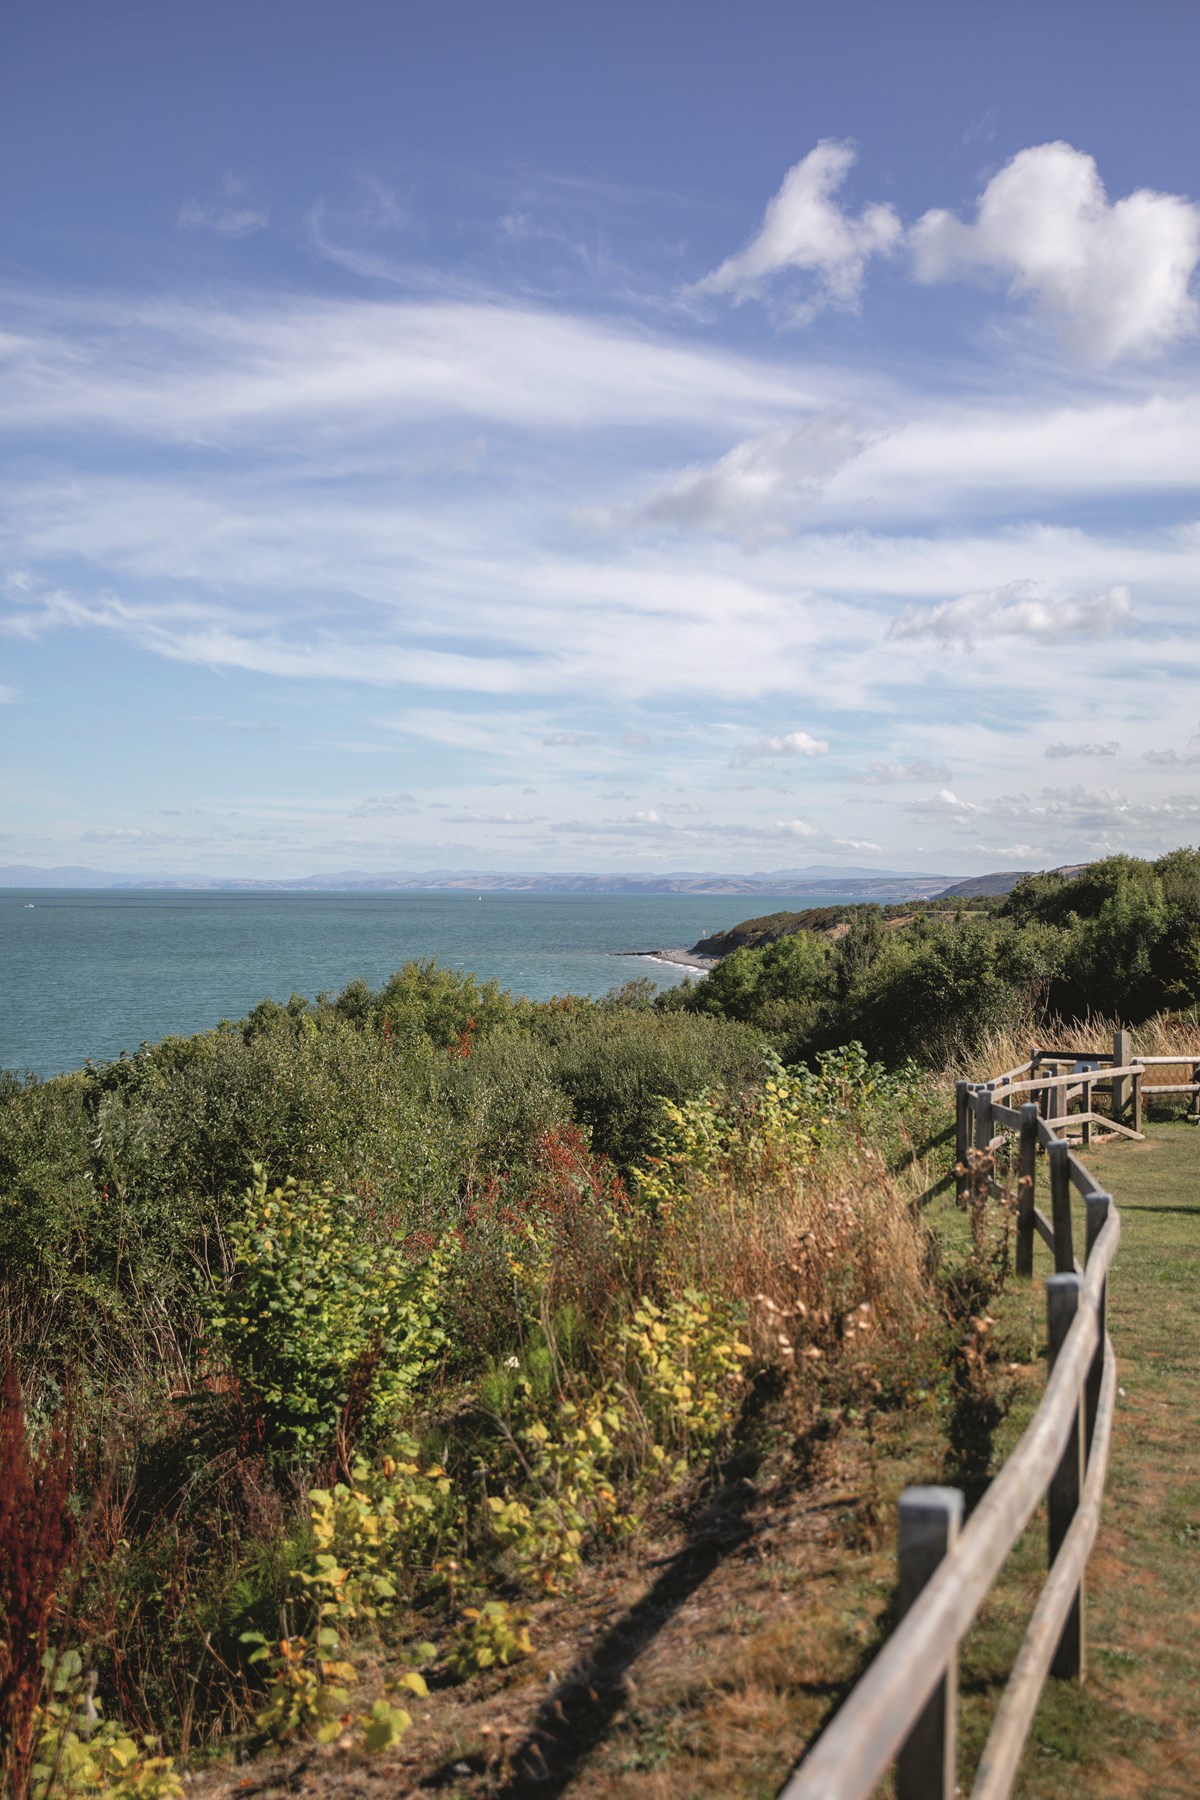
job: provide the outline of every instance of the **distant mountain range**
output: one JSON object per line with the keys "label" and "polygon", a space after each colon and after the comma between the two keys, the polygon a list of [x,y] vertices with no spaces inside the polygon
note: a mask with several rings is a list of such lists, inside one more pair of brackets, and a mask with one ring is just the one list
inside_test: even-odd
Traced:
{"label": "distant mountain range", "polygon": [[881,900],[932,897],[945,892],[956,876],[812,864],[802,868],[753,872],[744,876],[687,871],[652,874],[622,872],[604,873],[507,872],[443,870],[391,873],[345,871],[288,879],[261,879],[185,876],[151,876],[70,866],[43,868],[27,865],[0,866],[0,888],[106,888],[240,892],[368,892],[389,891],[617,894],[716,894],[832,896]]}

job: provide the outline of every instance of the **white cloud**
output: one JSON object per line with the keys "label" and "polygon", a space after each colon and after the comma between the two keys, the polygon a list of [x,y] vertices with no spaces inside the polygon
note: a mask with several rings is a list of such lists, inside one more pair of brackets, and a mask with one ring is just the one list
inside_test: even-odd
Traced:
{"label": "white cloud", "polygon": [[1061,638],[1084,633],[1104,635],[1128,621],[1132,613],[1132,598],[1129,588],[1120,584],[1094,597],[1058,596],[1031,580],[1018,580],[986,592],[973,593],[928,607],[910,607],[895,620],[889,634],[896,638],[932,638],[962,646],[983,639],[1014,637],[1043,640]]}
{"label": "white cloud", "polygon": [[493,295],[481,300],[333,299],[231,294],[221,303],[96,297],[86,306],[58,294],[4,295],[9,317],[29,316],[26,333],[0,362],[0,404],[7,429],[27,423],[104,429],[126,439],[145,436],[173,442],[270,440],[294,453],[314,450],[313,438],[296,442],[297,424],[306,420],[323,453],[344,434],[361,450],[362,433],[435,419],[458,431],[464,419],[571,431],[616,424],[711,426],[753,431],[843,397],[849,377],[754,359],[600,318],[578,316]]}
{"label": "white cloud", "polygon": [[1200,256],[1200,207],[1179,196],[1143,189],[1110,203],[1093,158],[1061,141],[1023,149],[992,179],[979,197],[975,222],[966,224],[944,209],[927,212],[909,234],[918,280],[931,283],[973,273],[1006,277],[1011,295],[1027,299],[1060,330],[1069,347],[1090,360],[1106,364],[1123,355],[1157,351],[1196,329],[1198,306],[1187,290]]}
{"label": "white cloud", "polygon": [[800,505],[815,498],[826,480],[861,452],[867,440],[862,431],[840,412],[828,411],[796,427],[779,427],[738,444],[715,462],[692,464],[653,493],[646,501],[623,515],[614,512],[598,514],[598,523],[694,530],[743,529],[761,522],[786,526]]}
{"label": "white cloud", "polygon": [[948,765],[931,761],[915,760],[901,763],[872,762],[865,771],[855,778],[859,783],[872,786],[911,781],[947,781],[952,777]]}
{"label": "white cloud", "polygon": [[1027,843],[1020,842],[1012,844],[997,846],[991,846],[981,843],[974,847],[983,854],[998,857],[1005,857],[1014,856],[1021,857],[1034,856],[1038,854],[1036,847]]}
{"label": "white cloud", "polygon": [[805,731],[799,730],[783,735],[767,737],[739,748],[728,765],[733,768],[747,767],[752,761],[763,758],[788,757],[820,757],[828,754],[829,746],[826,740],[818,739]]}
{"label": "white cloud", "polygon": [[842,210],[835,198],[857,156],[850,143],[825,138],[787,173],[779,190],[768,205],[759,232],[749,244],[695,284],[695,293],[730,294],[737,300],[760,294],[771,277],[788,268],[810,272],[817,278],[814,295],[793,310],[792,317],[803,322],[826,304],[853,309],[858,303],[869,257],[894,250],[902,235],[900,222],[891,205],[870,204],[856,217]]}
{"label": "white cloud", "polygon": [[1046,746],[1044,754],[1047,759],[1062,760],[1080,757],[1108,757],[1116,755],[1119,750],[1119,742],[1115,740],[1109,740],[1102,742],[1056,742]]}
{"label": "white cloud", "polygon": [[266,227],[270,221],[267,209],[255,201],[249,183],[234,171],[228,169],[219,182],[216,196],[206,201],[189,200],[180,207],[177,223],[181,228],[199,228],[210,229],[227,236],[243,236]]}
{"label": "white cloud", "polygon": [[1159,751],[1151,750],[1143,753],[1143,761],[1155,766],[1187,766],[1200,764],[1200,755],[1193,754],[1189,755],[1182,754],[1173,749]]}
{"label": "white cloud", "polygon": [[356,813],[374,815],[409,815],[420,810],[415,795],[406,792],[392,794],[369,796],[352,810]]}
{"label": "white cloud", "polygon": [[905,810],[916,815],[964,819],[971,815],[980,813],[983,809],[980,805],[960,798],[951,789],[943,788],[934,796],[906,803]]}

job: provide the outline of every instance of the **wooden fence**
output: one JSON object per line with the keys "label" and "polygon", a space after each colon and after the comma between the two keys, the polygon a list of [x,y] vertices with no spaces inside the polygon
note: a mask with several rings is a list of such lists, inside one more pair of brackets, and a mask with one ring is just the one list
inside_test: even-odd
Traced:
{"label": "wooden fence", "polygon": [[[1048,1573],[993,1722],[971,1791],[971,1800],[999,1800],[1010,1793],[1047,1675],[1083,1680],[1086,1668],[1084,1570],[1099,1524],[1116,1392],[1116,1364],[1106,1329],[1106,1281],[1121,1229],[1119,1212],[1076,1155],[1069,1133],[1086,1146],[1096,1129],[1140,1138],[1146,1093],[1190,1093],[1192,1117],[1200,1117],[1200,1057],[1132,1058],[1129,1032],[1121,1031],[1109,1052],[1034,1049],[1028,1062],[982,1084],[957,1083],[956,1176],[960,1203],[978,1207],[994,1196],[1016,1213],[1016,1273],[1032,1276],[1035,1236],[1053,1253],[1055,1271],[1046,1281],[1050,1370],[1044,1393],[1028,1428],[967,1522],[961,1492],[947,1487],[910,1487],[899,1501],[898,1578],[901,1622],[779,1795],[781,1800],[866,1800],[894,1760],[898,1800],[951,1800],[957,1789],[957,1648],[1045,1494],[1048,1498]],[[1164,1064],[1191,1065],[1191,1083],[1147,1087],[1147,1069]],[[1085,1223],[1083,1265],[1073,1253],[1072,1189],[1083,1199]],[[1037,1206],[1038,1149],[1046,1152],[1051,1216]]]}

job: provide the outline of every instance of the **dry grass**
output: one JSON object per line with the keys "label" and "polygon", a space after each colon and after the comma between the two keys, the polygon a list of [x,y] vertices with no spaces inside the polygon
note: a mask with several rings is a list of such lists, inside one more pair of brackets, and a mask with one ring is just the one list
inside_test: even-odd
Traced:
{"label": "dry grass", "polygon": [[690,1178],[686,1203],[676,1210],[671,1229],[676,1240],[667,1256],[687,1284],[746,1303],[756,1362],[788,1369],[843,1353],[852,1365],[869,1361],[879,1343],[911,1343],[925,1334],[935,1310],[928,1230],[899,1183],[868,1148],[858,1154],[816,1169],[765,1160],[758,1173],[721,1169]]}
{"label": "dry grass", "polygon": [[[1039,1024],[1030,1023],[1018,1033],[1013,1029],[995,1030],[984,1035],[951,1073],[977,1080],[1019,1066],[1029,1060],[1032,1047],[1042,1047],[1083,1053],[1111,1051],[1116,1031],[1122,1028],[1122,1021],[1099,1014],[1071,1021],[1053,1017]],[[1132,1029],[1134,1056],[1179,1055],[1179,1068],[1186,1066],[1189,1072],[1170,1079],[1189,1079],[1191,1062],[1200,1060],[1200,1019],[1176,1013],[1160,1013]],[[1165,1072],[1154,1079],[1167,1079]]]}

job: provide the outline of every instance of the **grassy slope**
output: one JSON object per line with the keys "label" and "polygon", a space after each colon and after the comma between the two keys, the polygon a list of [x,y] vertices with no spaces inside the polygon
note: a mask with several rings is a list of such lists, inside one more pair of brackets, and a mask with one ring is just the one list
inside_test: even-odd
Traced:
{"label": "grassy slope", "polygon": [[[1118,1360],[1120,1389],[1105,1510],[1089,1573],[1089,1670],[1086,1685],[1051,1683],[1042,1701],[1017,1789],[1021,1796],[1190,1796],[1200,1792],[1200,1688],[1195,1681],[1195,1653],[1200,1630],[1200,1420],[1196,1417],[1200,1370],[1200,1130],[1180,1124],[1152,1127],[1145,1145],[1115,1144],[1085,1154],[1089,1168],[1112,1191],[1122,1214],[1123,1240],[1110,1284],[1110,1331]],[[964,1767],[972,1766],[1044,1569],[1045,1522],[1039,1514],[1019,1546],[994,1605],[964,1647]],[[1019,1394],[995,1448],[1004,1456],[1027,1419],[1042,1385],[1033,1360],[1043,1345],[1041,1279],[1028,1296],[1012,1294],[999,1310],[1004,1352],[1022,1365],[1013,1378]],[[1037,1276],[1047,1272],[1049,1257],[1038,1247]]]}

